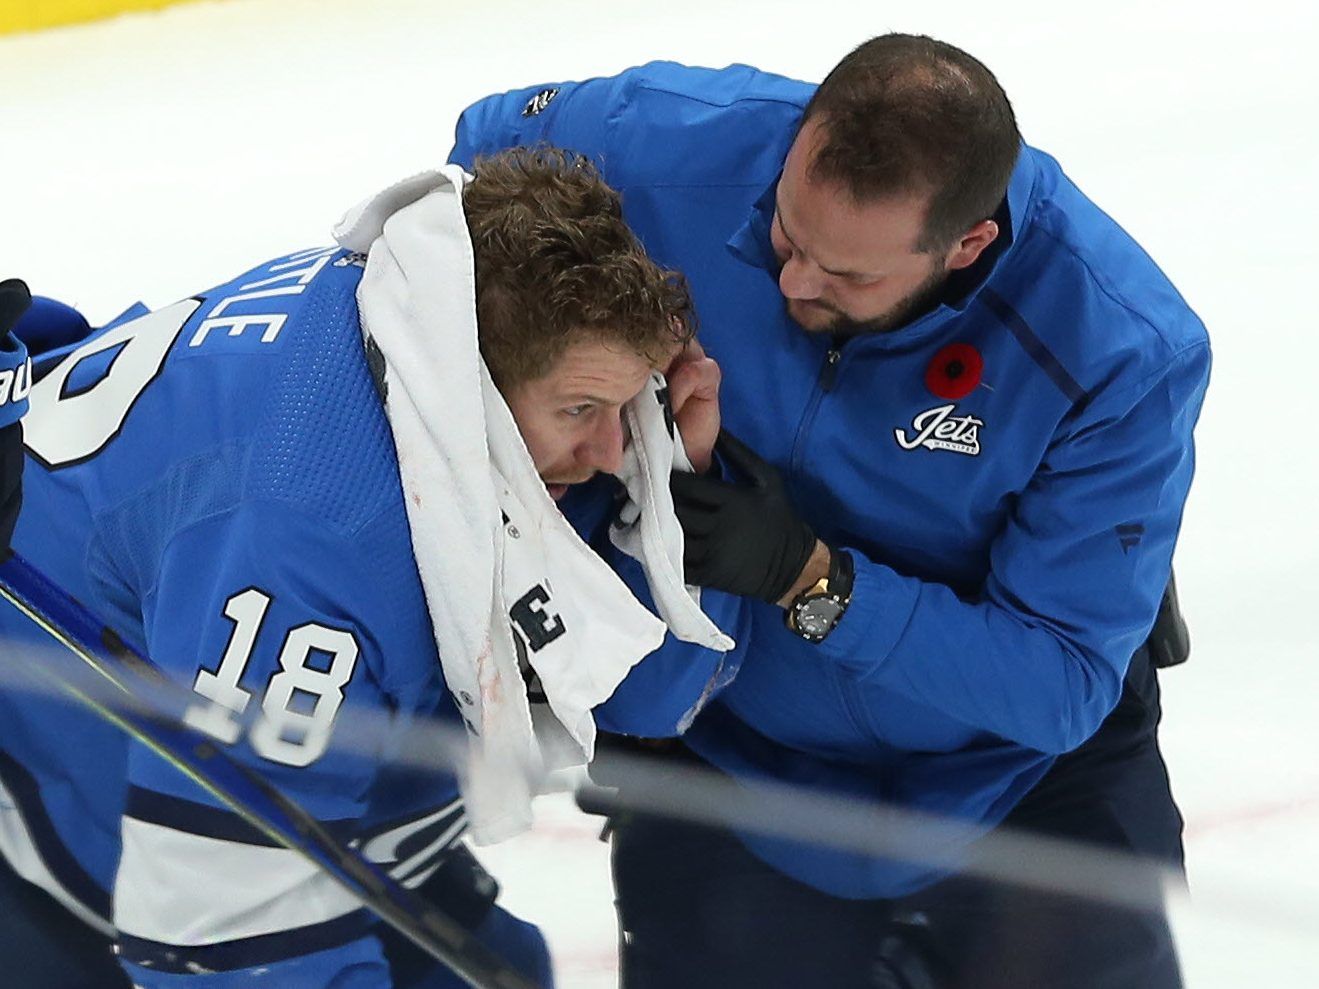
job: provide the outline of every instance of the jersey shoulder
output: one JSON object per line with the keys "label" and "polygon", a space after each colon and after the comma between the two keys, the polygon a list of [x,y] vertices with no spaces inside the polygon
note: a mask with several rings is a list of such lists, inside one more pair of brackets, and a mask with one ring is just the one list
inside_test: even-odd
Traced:
{"label": "jersey shoulder", "polygon": [[221,285],[152,312],[133,312],[77,344],[41,357],[27,434],[28,449],[41,467],[89,493],[94,514],[141,495],[148,488],[226,489],[226,498],[252,497],[295,502],[328,523],[353,527],[378,511],[396,474],[388,430],[362,346],[354,293],[362,270],[350,255],[336,249],[319,249],[275,259]]}
{"label": "jersey shoulder", "polygon": [[366,525],[389,530],[392,553],[405,544],[407,530],[393,444],[363,349],[354,296],[361,272],[357,259],[338,250],[324,249],[277,258],[221,285],[153,312],[133,311],[76,345],[39,357],[41,369],[25,424],[29,456],[18,548],[68,587],[90,580],[121,595],[127,614],[153,582],[166,546],[182,532],[205,520],[257,502],[267,516],[315,520],[317,526],[348,539]]}

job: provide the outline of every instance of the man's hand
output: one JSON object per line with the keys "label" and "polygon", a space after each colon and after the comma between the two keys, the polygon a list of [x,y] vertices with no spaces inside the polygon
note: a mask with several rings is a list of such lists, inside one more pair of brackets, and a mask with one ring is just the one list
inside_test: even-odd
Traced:
{"label": "man's hand", "polygon": [[686,452],[698,474],[704,473],[711,464],[712,450],[719,432],[721,422],[718,401],[721,372],[717,363],[706,355],[698,342],[693,338],[673,360],[666,371],[670,401],[676,427],[681,435]]}
{"label": "man's hand", "polygon": [[818,543],[812,530],[798,515],[789,501],[778,470],[727,431],[720,431],[715,446],[723,460],[746,482],[735,484],[697,474],[674,473],[670,476],[675,508],[685,539],[684,564],[687,582],[778,603],[798,581]]}

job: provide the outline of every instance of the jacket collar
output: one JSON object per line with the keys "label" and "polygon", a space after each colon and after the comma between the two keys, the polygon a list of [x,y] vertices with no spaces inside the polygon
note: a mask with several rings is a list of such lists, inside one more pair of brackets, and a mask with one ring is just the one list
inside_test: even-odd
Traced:
{"label": "jacket collar", "polygon": [[[996,216],[1000,226],[1000,235],[974,266],[951,280],[946,298],[934,309],[898,330],[865,338],[874,341],[884,349],[904,348],[935,333],[950,319],[963,313],[980,292],[993,278],[1019,241],[1028,219],[1038,168],[1032,149],[1023,144],[1004,200]],[[773,218],[780,174],[754,203],[745,222],[727,242],[726,248],[744,263],[775,273],[779,266],[770,241],[770,228]]]}

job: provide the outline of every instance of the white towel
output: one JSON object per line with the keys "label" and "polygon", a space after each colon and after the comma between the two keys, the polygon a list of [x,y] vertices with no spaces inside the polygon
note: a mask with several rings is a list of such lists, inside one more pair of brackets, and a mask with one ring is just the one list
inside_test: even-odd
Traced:
{"label": "white towel", "polygon": [[641,563],[660,615],[677,638],[720,651],[728,651],[734,644],[699,607],[700,590],[683,582],[683,534],[675,513],[668,479],[674,469],[690,473],[693,469],[669,411],[667,382],[659,372],[653,372],[649,385],[623,409],[625,421],[631,441],[626,448],[619,476],[630,496],[610,534],[613,544]]}
{"label": "white towel", "polygon": [[[529,828],[534,784],[548,772],[587,764],[594,753],[595,727],[591,709],[610,696],[629,670],[662,642],[667,623],[679,637],[725,651],[734,644],[700,611],[697,598],[682,586],[681,537],[668,492],[668,468],[681,453],[664,426],[664,411],[649,388],[626,411],[632,435],[624,481],[638,505],[634,524],[618,535],[620,547],[641,559],[663,621],[656,619],[573,530],[550,498],[478,351],[472,253],[460,195],[468,176],[453,165],[401,181],[349,211],[333,231],[338,244],[368,257],[357,295],[363,337],[383,356],[387,416],[394,437],[413,547],[445,678],[469,729],[469,764],[461,782],[474,841],[488,845]],[[538,676],[553,717],[533,717],[518,659]],[[522,631],[512,630],[509,609],[516,609]]]}

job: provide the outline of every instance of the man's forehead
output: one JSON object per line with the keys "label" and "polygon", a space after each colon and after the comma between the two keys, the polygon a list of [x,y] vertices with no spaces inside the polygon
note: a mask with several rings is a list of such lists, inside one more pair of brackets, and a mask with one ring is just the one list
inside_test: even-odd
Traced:
{"label": "man's forehead", "polygon": [[784,235],[798,248],[806,252],[818,263],[827,268],[863,271],[886,258],[919,253],[918,246],[923,224],[924,203],[916,198],[894,198],[858,203],[846,191],[836,184],[790,178],[786,173],[777,190],[775,217]]}
{"label": "man's forehead", "polygon": [[643,387],[651,372],[651,364],[644,355],[599,341],[587,341],[570,346],[547,374],[545,384],[559,397],[606,403],[620,403],[629,399]]}

